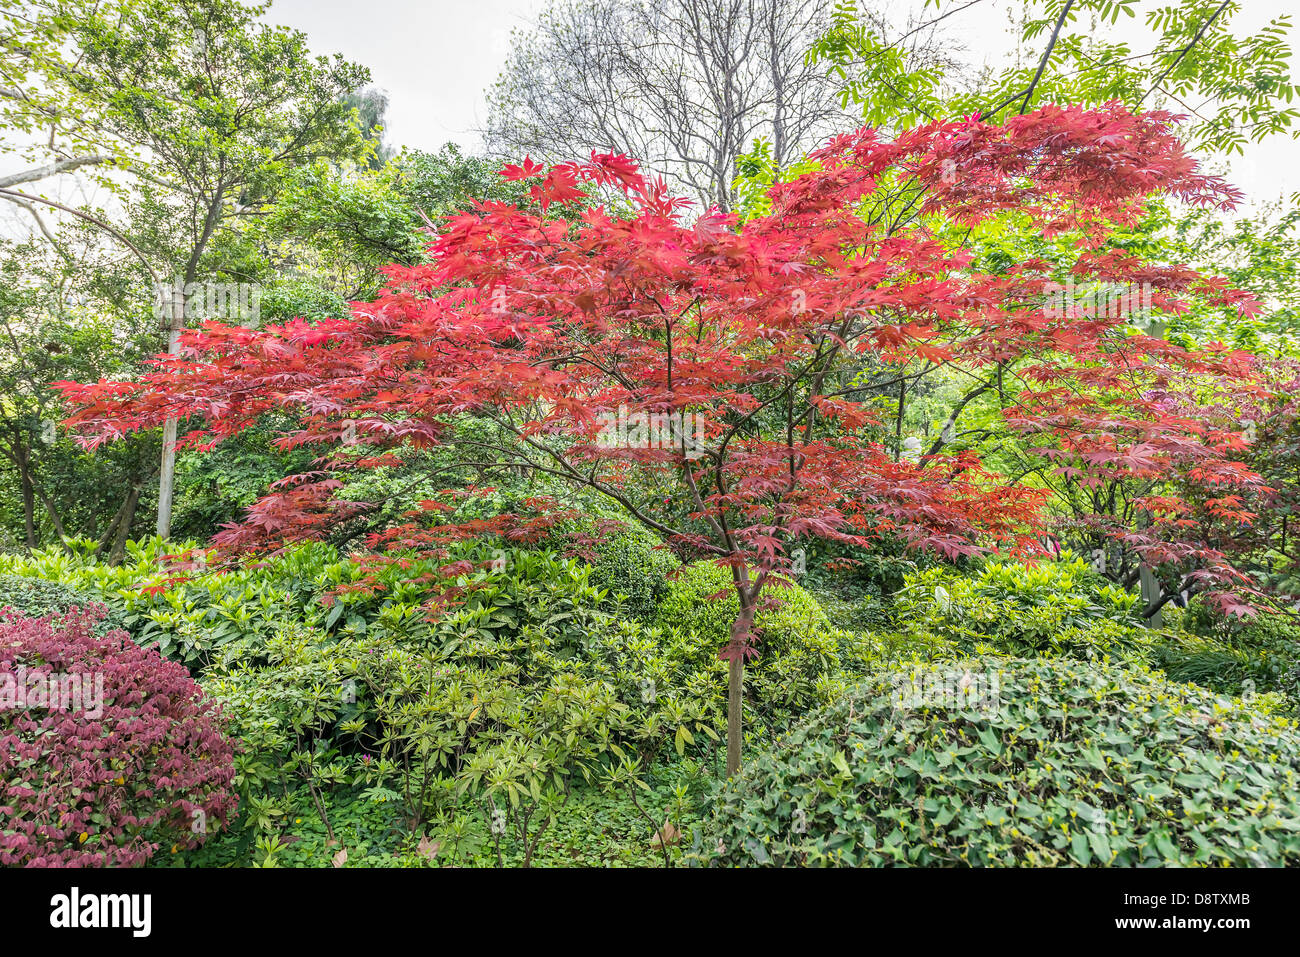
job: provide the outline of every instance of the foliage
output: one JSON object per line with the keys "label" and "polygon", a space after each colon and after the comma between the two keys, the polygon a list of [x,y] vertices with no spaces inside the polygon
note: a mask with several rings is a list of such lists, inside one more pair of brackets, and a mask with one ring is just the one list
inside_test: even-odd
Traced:
{"label": "foliage", "polygon": [[103,529],[126,491],[138,482],[158,452],[150,435],[139,435],[100,456],[90,456],[58,427],[64,413],[50,391],[50,383],[69,378],[99,378],[130,374],[141,357],[160,348],[156,331],[139,328],[145,308],[138,287],[82,237],[72,234],[54,250],[35,242],[0,242],[0,523],[30,548],[83,528],[104,541],[103,551],[111,555],[114,528]]}
{"label": "foliage", "polygon": [[1300,629],[1292,613],[1266,613],[1244,621],[1223,618],[1202,602],[1194,600],[1178,622],[1180,628],[1156,648],[1158,665],[1174,680],[1194,682],[1218,692],[1250,698],[1270,694],[1283,695],[1283,708],[1293,713],[1300,709]]}
{"label": "foliage", "polygon": [[907,576],[893,608],[905,626],[950,638],[969,653],[984,645],[1010,656],[1059,655],[1101,661],[1112,660],[1130,663],[1150,663],[1152,636],[1138,613],[1138,596],[1101,580],[1086,560],[1067,556],[1058,561],[1041,561],[1032,566],[1013,562],[987,561],[973,575],[962,575],[940,566]]}
{"label": "foliage", "polygon": [[496,201],[522,205],[529,201],[526,190],[520,182],[503,179],[500,175],[501,164],[480,157],[464,154],[456,144],[449,142],[436,152],[408,150],[395,157],[389,170],[394,188],[414,210],[434,224],[443,225],[452,217],[471,209],[474,202]]}
{"label": "foliage", "polygon": [[320,623],[327,613],[318,600],[331,563],[338,559],[331,549],[320,547],[303,549],[266,568],[248,566],[223,573],[200,564],[207,553],[194,543],[165,543],[157,539],[128,544],[125,563],[113,567],[95,559],[90,542],[70,541],[71,552],[56,548],[36,551],[30,557],[0,556],[0,572],[35,579],[43,578],[68,584],[104,603],[137,643],[158,648],[163,655],[200,672],[217,649],[237,639],[269,634],[277,622],[300,620]]}
{"label": "foliage", "polygon": [[[797,584],[776,582],[769,587],[768,598],[755,617],[756,642],[750,668],[750,694],[761,715],[776,722],[832,698],[841,686],[839,670],[840,642],[847,637],[836,632],[815,598]],[[731,628],[740,610],[729,569],[707,562],[684,566],[672,580],[657,610],[657,622],[663,627],[676,627],[691,637],[690,659],[699,668],[717,659],[731,639]]]}
{"label": "foliage", "polygon": [[425,628],[378,628],[328,641],[305,629],[286,626],[263,642],[246,641],[225,648],[203,681],[209,693],[227,706],[248,749],[236,760],[250,828],[270,830],[295,812],[279,796],[304,786],[327,829],[331,828],[322,794],[333,787],[362,785],[397,802],[410,829],[469,799],[488,821],[500,820],[506,829],[492,832],[498,844],[509,836],[528,860],[576,781],[594,787],[616,766],[643,767],[671,754],[693,753],[716,737],[718,675],[692,671],[672,633],[618,619],[599,608],[603,594],[587,585],[588,568],[545,553],[517,553],[502,571],[482,570],[460,580],[470,593],[464,605]]}
{"label": "foliage", "polygon": [[[227,790],[233,775],[233,745],[223,736],[221,720],[183,668],[133,644],[121,630],[97,637],[92,630],[97,614],[80,610],[64,617],[35,620],[0,612],[0,779],[0,812],[6,821],[0,840],[0,864],[32,866],[130,866],[144,863],[165,843],[177,849],[197,846],[232,817],[237,801]],[[76,698],[70,679],[78,680],[81,696]],[[38,698],[31,697],[36,686],[46,692]],[[60,687],[58,703],[53,700],[55,682]]]}
{"label": "foliage", "polygon": [[605,591],[611,604],[615,602],[620,614],[646,622],[653,621],[681,563],[653,534],[642,528],[619,523],[617,531],[601,533],[601,522],[583,521],[564,531],[572,550],[575,539],[579,545],[584,541],[592,544],[576,550],[579,557],[591,564],[591,583]]}
{"label": "foliage", "polygon": [[73,609],[87,609],[97,604],[103,613],[102,619],[96,627],[97,633],[124,628],[124,623],[115,614],[102,607],[102,599],[94,593],[71,587],[61,582],[26,576],[10,574],[0,574],[0,608],[10,608],[24,617],[36,619],[52,616],[61,617]]}
{"label": "foliage", "polygon": [[322,159],[286,175],[274,200],[257,224],[257,233],[263,243],[277,248],[280,257],[313,263],[313,272],[325,280],[327,287],[348,300],[371,296],[382,281],[381,267],[393,261],[408,265],[421,261],[426,238],[420,232],[420,221],[405,197],[393,187],[392,175],[383,171],[338,170]]}
{"label": "foliage", "polygon": [[[157,432],[143,434],[108,456],[92,458],[53,432],[61,410],[45,410],[49,382],[62,378],[107,378],[131,374],[144,357],[169,347],[168,331],[183,326],[185,318],[230,319],[206,313],[215,284],[252,286],[273,279],[284,263],[271,260],[278,243],[261,243],[249,224],[268,212],[268,204],[279,192],[292,192],[295,170],[326,160],[343,164],[364,161],[372,152],[346,99],[369,77],[367,71],[340,58],[312,57],[302,33],[263,23],[264,6],[232,0],[5,0],[0,6],[0,113],[5,128],[27,134],[0,142],[0,153],[20,153],[35,166],[6,185],[41,181],[40,186],[0,189],[0,201],[21,214],[32,238],[16,261],[21,283],[8,274],[0,287],[34,291],[13,321],[5,294],[0,297],[6,332],[0,350],[0,391],[19,408],[1,408],[0,460],[17,472],[25,542],[29,548],[72,534],[103,538],[102,550],[116,560],[125,539],[140,532],[135,518],[152,504],[160,445]],[[108,199],[69,196],[73,174],[90,176]]]}
{"label": "foliage", "polygon": [[[1247,707],[1150,673],[1043,658],[1029,661],[984,660],[965,665],[986,692],[996,686],[991,708],[987,697],[961,695],[962,668],[920,667],[912,672],[881,673],[789,734],[726,790],[703,858],[722,865],[993,866],[1282,865],[1300,860],[1300,807],[1295,790],[1300,768],[1300,734],[1293,722],[1262,717]],[[955,693],[948,703],[921,695],[919,706],[898,694],[911,684]]]}
{"label": "foliage", "polygon": [[[330,472],[392,467],[410,450],[440,444],[460,450],[459,469],[541,471],[601,495],[687,552],[725,560],[733,569],[739,612],[727,654],[739,673],[767,578],[790,570],[791,551],[804,539],[827,538],[868,548],[881,533],[950,557],[980,553],[991,541],[1031,550],[1045,494],[1035,473],[1049,467],[1081,480],[1130,478],[1148,484],[1186,476],[1196,491],[1212,485],[1206,524],[1181,525],[1182,497],[1162,495],[1156,520],[1130,546],[1196,576],[1228,606],[1246,608],[1227,590],[1242,578],[1207,540],[1210,524],[1243,517],[1232,490],[1259,485],[1259,476],[1226,460],[1233,446],[1196,417],[1197,403],[1179,389],[1221,398],[1236,393],[1253,370],[1244,356],[1186,352],[1154,337],[1127,334],[1123,316],[1056,314],[1039,304],[1056,272],[1042,260],[988,272],[974,270],[962,236],[1009,209],[1043,234],[1086,236],[1072,268],[1079,276],[1152,276],[1163,308],[1179,308],[1188,297],[1252,308],[1250,297],[1185,270],[1153,270],[1106,239],[1115,226],[1133,226],[1150,194],[1210,205],[1231,203],[1231,189],[1196,172],[1162,114],[1134,114],[1113,105],[1097,110],[1047,107],[997,126],[974,119],[923,126],[888,142],[869,129],[838,137],[810,157],[815,169],[770,189],[773,213],[744,223],[715,214],[688,227],[662,183],[646,179],[626,157],[593,153],[590,162],[506,167],[506,179],[531,183],[530,196],[541,212],[491,203],[454,219],[423,265],[390,268],[391,285],[375,304],[342,321],[245,329],[211,327],[182,336],[197,360],[171,358],[136,383],[60,384],[90,445],[175,417],[196,417],[187,445],[209,447],[273,412],[303,417],[281,446],[328,448],[327,468],[282,480],[216,543],[245,552],[321,536],[365,509],[336,495],[343,484]],[[947,432],[922,457],[904,458],[901,435],[879,414],[909,363],[925,373],[958,365],[977,382],[973,394],[1005,395],[1007,367],[1017,363],[1020,392],[998,428],[1042,441],[1020,482],[999,482],[971,449],[944,450]],[[376,552],[443,554],[449,541],[483,534],[483,522],[438,522],[453,506],[438,498],[366,543]],[[586,189],[619,191],[631,210],[625,219],[589,207]],[[729,764],[738,761],[741,680],[731,681]],[[649,425],[621,440],[610,429],[630,415]],[[544,215],[553,207],[583,213],[571,225]],[[867,364],[882,380],[854,385]],[[291,366],[295,389],[279,387]]]}
{"label": "foliage", "polygon": [[1168,317],[1170,335],[1187,334],[1198,340],[1216,339],[1259,354],[1296,355],[1300,345],[1300,235],[1297,231],[1300,209],[1293,204],[1265,204],[1256,214],[1226,220],[1203,210],[1189,210],[1176,220],[1165,211],[1153,222],[1155,244],[1167,261],[1212,266],[1240,288],[1247,289],[1268,307],[1255,317],[1234,316],[1228,311],[1197,306],[1187,313]]}
{"label": "foliage", "polygon": [[[1136,108],[1149,99],[1160,105],[1180,106],[1195,116],[1190,138],[1197,148],[1241,153],[1245,144],[1278,133],[1291,132],[1298,112],[1290,105],[1297,91],[1289,72],[1288,14],[1271,18],[1251,34],[1233,29],[1232,21],[1244,4],[1214,0],[1179,0],[1144,3],[1140,0],[1026,0],[1012,22],[1017,44],[1010,61],[967,75],[927,53],[943,38],[931,37],[942,20],[944,29],[960,31],[963,19],[980,16],[981,6],[969,3],[913,24],[896,39],[889,39],[890,27],[872,15],[872,6],[846,0],[836,6],[829,29],[813,46],[810,59],[825,64],[840,81],[842,103],[857,107],[872,125],[907,126],[937,118],[978,113],[992,118],[1017,109],[1022,113],[1043,102],[1097,104],[1119,101]],[[1143,26],[1136,31],[1126,18],[1136,18],[1141,11]],[[926,0],[923,7],[939,9],[943,0]],[[904,43],[919,34],[931,43]],[[1134,35],[1148,41],[1135,48]]]}

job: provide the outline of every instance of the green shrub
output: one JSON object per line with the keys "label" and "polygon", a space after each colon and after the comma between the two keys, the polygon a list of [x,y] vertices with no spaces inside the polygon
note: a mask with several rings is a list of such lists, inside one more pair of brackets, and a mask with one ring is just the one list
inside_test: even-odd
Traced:
{"label": "green shrub", "polygon": [[[61,583],[93,597],[108,607],[113,618],[142,646],[156,646],[164,656],[184,664],[193,672],[202,672],[216,651],[237,639],[269,635],[277,625],[297,621],[320,627],[330,612],[319,600],[325,591],[361,577],[361,570],[340,558],[332,547],[316,544],[303,545],[278,558],[233,569],[211,570],[194,564],[205,554],[195,542],[172,543],[154,539],[128,543],[124,562],[112,566],[93,558],[93,542],[73,541],[73,553],[50,547],[27,556],[0,556],[0,572]],[[341,622],[340,626],[359,623],[360,619]]]}
{"label": "green shrub", "polygon": [[671,577],[681,565],[672,552],[663,547],[651,533],[639,527],[629,527],[599,542],[593,548],[591,581],[611,596],[619,598],[622,614],[647,622],[654,619],[659,604],[667,594]]}
{"label": "green shrub", "polygon": [[[44,618],[54,615],[61,616],[73,608],[83,608],[103,604],[102,599],[92,592],[72,587],[65,584],[40,578],[10,574],[0,574],[0,608],[9,606],[29,618]],[[94,630],[96,634],[102,635],[124,627],[120,614],[110,612],[106,618],[96,623]]]}
{"label": "green shrub", "polygon": [[[1300,862],[1300,735],[1294,722],[1271,718],[1202,690],[1172,683],[1151,670],[1092,665],[1061,659],[988,659],[956,669],[934,664],[876,676],[796,729],[725,789],[707,849],[720,842],[717,864],[832,865],[1277,865]],[[956,693],[972,677],[983,699]],[[940,692],[914,695],[917,687]]]}
{"label": "green shrub", "polygon": [[[846,685],[840,672],[842,640],[853,636],[836,631],[815,598],[799,585],[773,581],[766,586],[754,624],[758,638],[757,657],[746,664],[746,692],[762,718],[779,723],[815,704],[829,700]],[[708,668],[730,637],[730,628],[739,612],[739,603],[733,588],[730,570],[710,561],[684,566],[670,584],[658,607],[656,621],[662,627],[679,629],[691,639],[685,652],[694,668]]]}
{"label": "green shrub", "polygon": [[436,575],[438,562],[427,560],[392,565],[375,572],[378,589],[347,591],[334,601],[326,598],[338,589],[357,584],[368,575],[365,568],[340,556],[335,548],[321,543],[303,543],[270,560],[251,561],[236,567],[208,568],[199,563],[205,554],[196,542],[170,543],[155,539],[128,543],[124,562],[114,567],[93,558],[93,542],[73,542],[73,553],[53,548],[36,551],[31,556],[0,556],[0,574],[8,573],[24,580],[56,582],[106,604],[113,618],[141,645],[158,647],[164,656],[184,663],[192,672],[201,673],[221,650],[231,643],[264,640],[281,627],[298,624],[330,637],[366,634],[369,630],[405,636],[428,632],[426,601],[431,593],[429,578]]}
{"label": "green shrub", "polygon": [[569,799],[572,784],[599,784],[621,767],[635,773],[670,755],[703,757],[717,746],[724,675],[688,671],[674,653],[680,636],[619,619],[598,607],[600,593],[586,584],[587,566],[545,553],[521,553],[502,570],[477,572],[462,583],[472,587],[469,603],[414,642],[372,631],[328,641],[303,628],[284,628],[263,642],[229,646],[217,657],[202,684],[230,715],[245,748],[235,764],[249,827],[271,832],[294,814],[316,814],[330,827],[324,795],[359,790],[400,805],[408,828],[420,826],[467,800],[475,815],[509,810],[509,837],[527,859],[553,813]]}
{"label": "green shrub", "polygon": [[1013,562],[988,561],[972,576],[962,576],[949,568],[936,567],[907,576],[893,607],[905,627],[954,641],[969,653],[988,651],[1015,656],[1052,655],[1102,661],[1110,659],[1132,664],[1151,663],[1155,636],[1144,625],[1136,609],[1138,596],[1101,580],[1085,560],[1068,558],[1029,566]]}
{"label": "green shrub", "polygon": [[1174,680],[1196,682],[1221,693],[1235,695],[1275,694],[1284,698],[1286,710],[1294,711],[1300,708],[1300,626],[1290,615],[1266,613],[1247,619],[1228,618],[1210,609],[1197,599],[1185,610],[1172,609],[1169,617],[1181,627],[1155,647],[1155,662]]}
{"label": "green shrub", "polygon": [[[716,652],[729,638],[731,626],[739,612],[739,603],[734,591],[730,569],[711,562],[701,562],[685,566],[671,580],[665,596],[658,607],[657,619],[660,624],[675,626],[713,642],[712,651]],[[820,632],[830,630],[831,623],[815,598],[799,585],[771,579],[765,589],[754,624],[760,637],[759,654],[767,650],[783,653]]]}

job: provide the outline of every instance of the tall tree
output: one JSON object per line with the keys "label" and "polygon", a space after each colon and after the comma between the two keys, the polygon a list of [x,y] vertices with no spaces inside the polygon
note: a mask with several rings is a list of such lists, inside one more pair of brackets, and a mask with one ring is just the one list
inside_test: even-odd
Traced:
{"label": "tall tree", "polygon": [[824,68],[806,63],[805,51],[830,24],[831,0],[559,0],[543,12],[533,30],[517,34],[506,67],[490,94],[486,138],[495,155],[514,157],[527,153],[555,160],[595,149],[636,155],[698,201],[727,210],[734,208],[736,161],[759,137],[769,141],[776,161],[784,167],[829,133],[842,117]]}
{"label": "tall tree", "polygon": [[[1234,28],[1233,19],[1243,8],[1237,0],[1021,0],[1011,22],[1017,43],[1003,64],[980,73],[960,72],[918,54],[913,45],[918,32],[941,31],[938,35],[960,38],[963,24],[994,14],[998,0],[924,0],[930,16],[900,29],[881,22],[872,5],[848,0],[836,6],[833,27],[813,46],[812,57],[840,77],[845,103],[856,105],[868,122],[895,127],[977,112],[989,119],[1028,111],[1036,104],[1049,102],[1097,105],[1116,99],[1132,108],[1165,108],[1191,116],[1184,136],[1194,148],[1239,153],[1246,143],[1294,129],[1297,111],[1289,105],[1299,90],[1290,77],[1289,15],[1275,16],[1252,34]],[[1141,30],[1133,23],[1141,13]]]}
{"label": "tall tree", "polygon": [[[289,171],[322,159],[363,159],[368,148],[348,98],[368,80],[369,72],[340,58],[311,57],[304,34],[258,22],[270,4],[246,5],[236,0],[34,0],[26,5],[30,34],[43,39],[10,56],[23,66],[26,87],[43,91],[40,98],[12,97],[0,101],[6,118],[18,118],[28,132],[45,123],[53,149],[63,140],[100,144],[131,177],[119,186],[131,217],[114,223],[111,214],[68,206],[40,194],[0,188],[0,197],[27,207],[43,206],[94,224],[133,251],[150,281],[160,287],[159,307],[172,348],[195,305],[186,295],[202,280],[232,280],[210,256],[222,237],[275,193],[277,181]],[[174,479],[176,422],[164,424],[157,530],[163,537],[169,533]]]}

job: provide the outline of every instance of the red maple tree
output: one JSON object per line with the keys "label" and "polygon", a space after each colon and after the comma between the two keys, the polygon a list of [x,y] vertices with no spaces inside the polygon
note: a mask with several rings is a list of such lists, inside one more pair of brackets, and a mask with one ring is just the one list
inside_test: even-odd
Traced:
{"label": "red maple tree", "polygon": [[[687,205],[621,155],[545,167],[527,160],[503,174],[532,184],[533,211],[489,201],[450,221],[424,265],[388,269],[389,287],[346,319],[248,329],[209,323],[182,336],[183,351],[138,381],[60,385],[90,446],[176,416],[198,426],[184,442],[207,447],[275,412],[291,412],[301,424],[281,446],[321,445],[321,471],[284,480],[216,543],[242,549],[316,536],[361,506],[335,498],[341,470],[399,463],[404,449],[452,444],[464,466],[533,469],[600,493],[680,549],[728,564],[740,609],[729,644],[728,771],[739,770],[744,662],[756,652],[753,620],[768,585],[785,577],[799,542],[817,536],[868,548],[883,534],[954,557],[998,546],[1023,555],[1036,549],[1050,486],[1033,473],[1014,481],[986,470],[974,450],[953,451],[946,434],[913,460],[888,438],[910,389],[927,374],[961,374],[976,394],[995,392],[1008,430],[1028,435],[1045,466],[1075,480],[1185,478],[1193,468],[1202,486],[1250,483],[1254,474],[1229,462],[1233,441],[1168,396],[1234,388],[1251,376],[1249,358],[1217,350],[1194,353],[1125,329],[1126,317],[1055,314],[1043,299],[1062,265],[1034,259],[997,270],[977,270],[964,238],[992,217],[1014,215],[1044,236],[1077,236],[1075,275],[1150,282],[1165,309],[1192,295],[1250,307],[1242,295],[1188,272],[1150,267],[1107,246],[1115,226],[1136,224],[1149,197],[1162,194],[1198,204],[1231,204],[1235,193],[1220,180],[1200,174],[1161,113],[1134,114],[1114,104],[1100,109],[1049,106],[994,126],[974,118],[924,125],[888,141],[869,128],[838,137],[810,156],[817,169],[770,189],[771,213],[744,223],[712,210],[692,220]],[[453,522],[447,503],[430,503],[407,522],[372,535],[371,550],[392,555],[506,527]],[[1146,504],[1158,516],[1179,508],[1169,496]]]}

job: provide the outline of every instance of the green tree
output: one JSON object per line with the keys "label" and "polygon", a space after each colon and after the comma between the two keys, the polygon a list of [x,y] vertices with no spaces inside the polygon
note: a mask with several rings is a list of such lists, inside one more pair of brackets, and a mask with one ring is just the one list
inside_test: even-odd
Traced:
{"label": "green tree", "polygon": [[1240,153],[1246,143],[1292,130],[1298,112],[1289,105],[1298,91],[1289,72],[1290,47],[1285,39],[1291,17],[1278,15],[1252,34],[1233,30],[1232,20],[1243,8],[1236,0],[1024,0],[1014,22],[1018,45],[1006,65],[967,76],[928,56],[917,56],[913,37],[933,31],[960,31],[962,23],[993,13],[992,0],[924,0],[934,15],[891,34],[855,0],[844,0],[835,9],[833,26],[813,47],[811,58],[826,65],[841,80],[843,105],[858,108],[870,124],[903,128],[921,121],[980,113],[990,119],[1026,111],[1043,102],[1098,104],[1117,99],[1132,108],[1164,107],[1192,116],[1186,132],[1193,148]]}
{"label": "green tree", "polygon": [[[160,290],[159,305],[172,352],[187,317],[199,312],[192,297],[198,282],[245,280],[229,268],[237,225],[273,198],[287,174],[323,159],[365,162],[375,146],[362,132],[349,97],[369,80],[368,71],[341,58],[311,57],[303,33],[258,22],[270,4],[246,5],[235,0],[36,0],[28,5],[28,35],[41,37],[40,56],[8,56],[25,66],[24,81],[51,92],[39,102],[7,98],[0,115],[20,119],[19,130],[35,131],[42,116],[50,117],[50,142],[60,149],[60,137],[98,144],[128,171],[126,182],[115,185],[125,196],[117,217],[5,188],[0,195],[19,204],[49,206],[94,224],[133,251],[144,275]],[[176,422],[164,427],[157,529],[165,537],[170,528]],[[64,106],[87,121],[75,134],[66,133],[60,111]]]}

